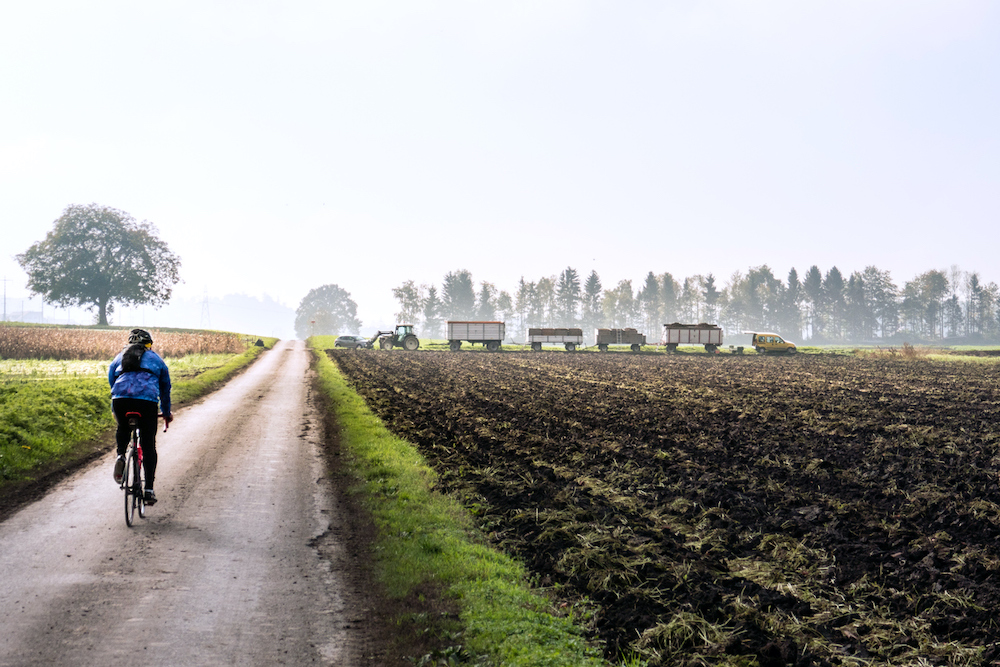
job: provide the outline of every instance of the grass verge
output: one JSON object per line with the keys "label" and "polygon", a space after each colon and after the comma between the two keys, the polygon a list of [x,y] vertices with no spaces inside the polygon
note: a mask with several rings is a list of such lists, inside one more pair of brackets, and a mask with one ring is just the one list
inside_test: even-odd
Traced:
{"label": "grass verge", "polygon": [[[108,433],[114,426],[107,380],[103,375],[98,377],[47,378],[18,380],[6,378],[0,385],[0,514],[19,498],[27,485],[33,486],[31,498],[49,486],[38,483],[49,476],[55,481],[64,473],[106,451],[102,435]],[[233,375],[247,366],[265,350],[273,346],[277,339],[264,339],[265,347],[250,347],[243,354],[234,355],[220,366],[174,381],[172,391],[172,399],[175,407],[196,399],[215,389]]]}
{"label": "grass verge", "polygon": [[[322,390],[330,399],[340,430],[339,435],[345,462],[357,484],[349,492],[358,497],[374,519],[378,533],[373,549],[375,573],[388,595],[399,599],[414,595],[440,595],[443,607],[457,608],[460,628],[449,634],[433,654],[413,658],[417,664],[464,664],[518,666],[591,666],[607,665],[585,640],[573,614],[558,615],[548,599],[530,587],[524,566],[489,547],[459,502],[434,490],[435,474],[411,444],[391,434],[348,385],[334,363],[320,350],[332,346],[333,338],[317,337],[309,340],[316,352],[316,367]],[[421,631],[413,624],[427,624],[425,615],[402,615],[397,620],[402,632]]]}

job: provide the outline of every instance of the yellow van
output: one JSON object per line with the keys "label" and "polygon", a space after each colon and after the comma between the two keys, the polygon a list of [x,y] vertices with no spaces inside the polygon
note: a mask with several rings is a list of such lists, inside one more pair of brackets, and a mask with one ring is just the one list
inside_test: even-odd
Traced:
{"label": "yellow van", "polygon": [[779,335],[772,333],[753,333],[752,345],[759,354],[776,352],[793,353],[797,351],[796,345],[792,342],[786,341]]}

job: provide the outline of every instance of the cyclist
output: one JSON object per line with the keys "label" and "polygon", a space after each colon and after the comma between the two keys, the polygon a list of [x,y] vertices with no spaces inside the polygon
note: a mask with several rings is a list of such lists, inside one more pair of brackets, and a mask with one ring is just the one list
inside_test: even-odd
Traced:
{"label": "cyclist", "polygon": [[126,412],[137,412],[141,415],[139,428],[143,454],[143,467],[145,475],[144,501],[148,506],[156,503],[156,497],[153,489],[157,458],[155,443],[157,424],[158,401],[166,424],[173,420],[171,412],[171,384],[168,367],[159,355],[152,351],[152,337],[146,330],[133,329],[128,336],[128,346],[110,363],[108,377],[111,388],[112,406],[117,423],[116,439],[118,456],[114,468],[114,481],[120,485],[124,473],[125,461],[124,457],[130,438],[130,430],[126,416]]}

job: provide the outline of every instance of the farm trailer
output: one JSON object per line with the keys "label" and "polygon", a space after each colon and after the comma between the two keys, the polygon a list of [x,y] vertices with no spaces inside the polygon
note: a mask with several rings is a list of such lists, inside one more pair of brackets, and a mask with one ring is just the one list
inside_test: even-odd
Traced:
{"label": "farm trailer", "polygon": [[679,345],[703,345],[708,352],[716,352],[722,344],[722,329],[718,326],[705,323],[691,324],[671,323],[673,324],[665,324],[660,344],[666,346],[668,352],[675,352]]}
{"label": "farm trailer", "polygon": [[632,328],[626,328],[624,329],[597,329],[595,339],[600,352],[607,352],[610,345],[629,345],[632,352],[636,352],[640,351],[641,346],[646,344],[646,338],[645,334],[637,332],[637,330]]}
{"label": "farm trailer", "polygon": [[505,322],[495,321],[447,321],[448,329],[449,350],[454,351],[459,351],[463,340],[474,344],[479,343],[484,345],[488,351],[494,352],[499,350],[505,334]]}
{"label": "farm trailer", "polygon": [[529,328],[528,333],[528,341],[533,351],[540,351],[543,344],[562,344],[568,352],[575,351],[577,346],[583,344],[583,333],[581,328]]}

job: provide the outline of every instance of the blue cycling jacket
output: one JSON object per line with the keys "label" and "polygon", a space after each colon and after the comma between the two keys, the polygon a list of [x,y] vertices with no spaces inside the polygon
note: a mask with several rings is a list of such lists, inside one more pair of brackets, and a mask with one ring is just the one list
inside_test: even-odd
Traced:
{"label": "blue cycling jacket", "polygon": [[133,398],[155,402],[159,401],[161,412],[166,416],[171,415],[171,382],[167,365],[153,350],[146,350],[142,355],[140,366],[144,371],[124,372],[121,367],[123,352],[118,354],[110,365],[108,376],[112,398]]}

